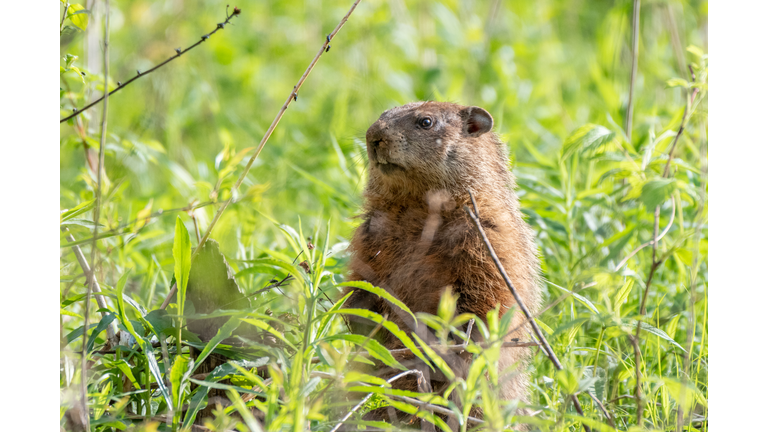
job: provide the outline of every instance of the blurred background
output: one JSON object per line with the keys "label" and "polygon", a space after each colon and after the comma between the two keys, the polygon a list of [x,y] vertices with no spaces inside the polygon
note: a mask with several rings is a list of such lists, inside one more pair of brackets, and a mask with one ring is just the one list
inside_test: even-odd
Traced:
{"label": "blurred background", "polygon": [[[412,101],[433,99],[482,106],[494,116],[496,129],[510,149],[514,164],[536,161],[532,151],[553,156],[569,133],[586,123],[622,125],[628,96],[631,55],[631,1],[363,1],[317,65],[248,176],[249,199],[228,210],[214,235],[231,255],[234,251],[233,237],[239,229],[244,237],[265,235],[257,210],[283,222],[302,220],[311,227],[331,217],[339,235],[346,236],[359,205],[365,170],[364,133],[383,110]],[[241,171],[236,167],[222,180],[219,175],[228,157],[257,144],[328,33],[351,6],[351,1],[238,1],[242,14],[234,22],[189,53],[121,90],[111,99],[106,168],[111,185],[122,190],[109,201],[115,205],[112,223],[131,220],[151,201],[152,210],[183,207],[193,201],[208,202],[213,189],[228,190]],[[633,145],[639,148],[651,127],[661,131],[684,103],[680,88],[668,89],[665,81],[675,77],[688,78],[689,44],[706,50],[707,2],[653,1],[642,7],[639,72],[636,85]],[[112,1],[110,60],[111,86],[172,56],[176,47],[186,48],[225,19],[226,1],[127,1]],[[94,12],[89,26],[61,48],[61,53],[78,55],[75,65],[86,73],[86,86],[73,74],[66,79],[78,103],[100,97],[101,48],[100,1],[82,3]],[[71,125],[61,124],[61,207],[70,209],[91,192],[82,143]],[[83,114],[87,135],[98,139],[100,106]],[[198,211],[203,226],[212,209]],[[71,102],[63,98],[63,112],[71,109]]]}

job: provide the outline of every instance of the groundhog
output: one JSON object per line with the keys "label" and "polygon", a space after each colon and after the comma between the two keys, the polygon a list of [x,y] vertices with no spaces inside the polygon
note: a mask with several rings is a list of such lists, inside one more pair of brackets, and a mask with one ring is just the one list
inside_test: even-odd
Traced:
{"label": "groundhog", "polygon": [[[539,261],[532,231],[522,218],[505,146],[492,131],[493,118],[485,109],[448,103],[428,101],[411,103],[385,111],[366,133],[369,167],[362,219],[351,240],[350,280],[363,280],[388,291],[413,311],[436,314],[442,293],[448,288],[457,298],[456,313],[471,313],[484,320],[488,311],[500,306],[500,315],[514,307],[516,302],[493,263],[479,234],[462,206],[472,207],[468,190],[475,196],[482,226],[523,302],[533,314],[540,305]],[[528,402],[528,376],[525,372],[530,354],[529,348],[503,348],[498,371],[507,370],[500,397]],[[359,289],[347,289],[353,292],[344,307],[368,309],[387,316],[409,334],[415,331],[423,340],[436,341],[424,324],[418,323],[384,299]],[[458,376],[466,376],[471,357],[467,353],[443,352],[443,356]],[[419,368],[428,374],[432,391],[439,392],[447,387],[446,378],[411,360],[406,366]],[[520,328],[507,339],[530,340],[523,313],[517,309],[510,328]],[[406,421],[404,413],[389,408],[371,411],[366,418],[390,421]],[[401,341],[385,330],[379,330],[375,336],[389,349],[402,348]],[[349,321],[352,332],[366,335],[374,329],[373,323],[358,319]],[[398,380],[393,387],[417,390],[416,378]],[[476,326],[472,334],[473,341],[482,339]],[[459,426],[449,417],[444,417],[455,428]],[[483,416],[475,407],[472,415]]]}

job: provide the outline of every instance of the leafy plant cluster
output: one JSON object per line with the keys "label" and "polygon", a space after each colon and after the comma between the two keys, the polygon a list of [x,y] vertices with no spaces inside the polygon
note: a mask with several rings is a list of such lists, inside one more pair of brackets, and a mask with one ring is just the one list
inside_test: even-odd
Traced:
{"label": "leafy plant cluster", "polygon": [[[92,218],[97,186],[100,104],[61,124],[61,342],[60,370],[62,427],[79,430],[80,385],[85,379],[90,430],[282,430],[331,430],[343,420],[354,429],[368,409],[390,405],[445,431],[447,418],[458,418],[461,430],[508,430],[523,422],[538,430],[706,430],[708,385],[707,277],[707,2],[642,2],[637,80],[630,83],[632,1],[471,2],[467,1],[361,2],[307,81],[211,234],[217,243],[198,244],[283,102],[330,30],[352,5],[350,1],[306,2],[241,1],[239,19],[189,53],[110,97],[99,221]],[[475,360],[467,380],[456,377],[448,390],[464,403],[460,408],[443,395],[398,390],[383,379],[363,372],[365,363],[403,368],[391,353],[370,336],[349,334],[343,317],[358,316],[390,331],[434,370],[453,376],[434,347],[370,311],[343,309],[346,241],[354,227],[366,171],[364,132],[384,109],[414,100],[450,100],[483,107],[493,114],[497,133],[508,143],[522,208],[540,246],[546,307],[536,319],[565,368],[558,372],[544,354],[536,352],[530,369],[532,402],[527,416],[516,414],[517,403],[497,400],[499,340],[512,315],[475,317],[474,324],[491,344],[466,343]],[[99,8],[62,1],[60,117],[66,117],[136,73],[159,63],[224,20],[226,3],[212,1],[182,7],[180,2],[112,1],[109,78],[102,77]],[[443,341],[466,339],[462,327],[473,317],[455,314],[450,296],[444,298],[437,316],[418,315]],[[86,338],[82,338],[88,274],[78,259],[77,248],[88,261],[96,244],[95,273],[106,308],[92,296]],[[194,292],[220,284],[235,300],[217,311],[197,310]],[[196,272],[204,255],[223,276],[214,284]],[[634,127],[624,130],[630,84],[634,86]],[[209,338],[192,331],[199,322],[217,322]],[[400,303],[378,287],[357,282],[353,285]],[[473,420],[468,411],[473,403],[484,409],[483,423]],[[569,400],[575,393],[586,413],[578,416]],[[368,422],[367,427],[390,429],[397,426]],[[120,344],[108,345],[110,327]],[[173,285],[179,291],[161,308]],[[88,364],[84,376],[80,361],[83,350]]]}

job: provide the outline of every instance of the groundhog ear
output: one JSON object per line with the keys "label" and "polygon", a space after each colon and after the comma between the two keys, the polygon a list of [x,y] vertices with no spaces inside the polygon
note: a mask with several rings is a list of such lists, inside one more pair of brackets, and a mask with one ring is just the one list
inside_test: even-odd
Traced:
{"label": "groundhog ear", "polygon": [[465,123],[465,132],[471,136],[479,136],[490,131],[493,126],[493,118],[487,111],[479,107],[469,107],[464,109],[462,113]]}

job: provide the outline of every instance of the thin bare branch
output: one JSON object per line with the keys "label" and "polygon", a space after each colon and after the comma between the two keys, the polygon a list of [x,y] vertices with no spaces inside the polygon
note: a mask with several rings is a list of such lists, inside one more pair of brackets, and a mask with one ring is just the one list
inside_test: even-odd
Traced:
{"label": "thin bare branch", "polygon": [[[201,241],[197,246],[193,253],[193,257],[197,254],[202,246],[208,239],[214,227],[227,207],[232,203],[240,186],[244,180],[253,164],[257,158],[287,109],[292,102],[297,100],[299,90],[321,56],[330,49],[330,43],[346,22],[351,14],[356,8],[361,0],[356,0],[345,16],[341,20],[333,31],[326,36],[320,49],[294,87],[261,140],[259,145],[255,152],[249,160],[244,170],[236,182],[231,189],[230,198],[224,202],[218,210],[203,236]],[[174,284],[160,308],[162,309],[166,308],[176,291],[176,287]]]}
{"label": "thin bare branch", "polygon": [[[91,261],[94,265],[89,274],[90,278],[86,292],[84,312],[83,339],[81,361],[81,396],[86,430],[90,430],[90,421],[87,397],[87,372],[88,354],[87,349],[91,292],[96,290],[96,259],[98,232],[101,207],[101,199],[104,165],[108,112],[108,88],[105,84],[104,90],[103,105],[97,177],[97,187],[95,193],[96,202],[94,208],[94,230],[93,241],[91,245]],[[110,1],[105,0],[104,5],[104,30],[103,55],[105,83],[109,74],[109,23]]]}
{"label": "thin bare branch", "polygon": [[633,5],[632,28],[632,58],[630,80],[629,96],[628,101],[625,119],[625,131],[628,140],[628,144],[632,146],[632,128],[633,114],[634,94],[637,71],[639,52],[640,3],[640,0],[634,0]]}
{"label": "thin bare branch", "polygon": [[[91,281],[91,270],[82,251],[79,246],[75,245],[72,249],[88,281]],[[117,327],[114,321],[106,328],[109,348],[115,347],[118,343],[117,334]],[[105,297],[101,294],[101,290],[98,281],[94,282],[92,289],[100,309],[108,309]],[[68,233],[68,228],[62,226],[61,230],[67,234],[66,238],[70,242],[75,242],[73,235]],[[106,312],[102,311],[102,317],[106,315]]]}
{"label": "thin bare branch", "polygon": [[124,83],[118,82],[118,86],[110,92],[106,92],[108,85],[108,75],[105,74],[105,79],[104,84],[105,88],[105,95],[80,109],[75,108],[74,113],[60,120],[60,124],[76,116],[92,107],[107,97],[119,91],[134,81],[153,72],[204,42],[212,35],[229,23],[232,18],[240,14],[240,9],[235,7],[232,13],[228,16],[224,22],[217,24],[216,29],[202,36],[200,40],[183,50],[176,48],[176,54],[159,64],[144,72],[137,70],[137,75],[131,78]]}
{"label": "thin bare branch", "polygon": [[[350,411],[332,428],[330,432],[336,432],[344,423],[347,420],[375,394],[373,393],[369,393]],[[394,376],[387,380],[387,383],[390,384],[395,381],[403,377],[410,375],[418,375],[422,379],[424,379],[422,372],[416,369],[412,370],[405,371]],[[383,385],[379,387],[385,387]]]}
{"label": "thin bare branch", "polygon": [[654,239],[647,241],[649,242],[644,243],[634,250],[623,259],[617,266],[615,271],[619,271],[627,262],[630,258],[646,247],[653,244],[657,244],[668,232],[671,228],[674,222],[675,212],[675,202],[676,201],[672,200],[672,210],[670,218],[668,224],[659,236]]}
{"label": "thin bare branch", "polygon": [[[547,341],[538,325],[534,320],[532,315],[522,300],[496,254],[494,249],[487,237],[479,219],[479,213],[476,202],[470,189],[468,192],[474,208],[474,213],[470,208],[465,205],[464,210],[472,220],[486,247],[494,264],[501,275],[505,283],[515,299],[517,305],[529,321],[544,351],[557,370],[562,370],[563,368],[556,355]],[[576,395],[571,395],[574,407],[579,414],[583,417],[584,413]],[[582,424],[585,431],[590,432],[591,430],[586,424]]]}
{"label": "thin bare branch", "polygon": [[68,10],[70,5],[67,1],[64,5],[64,9],[62,15],[60,23],[60,34],[62,33],[64,25],[64,22],[66,18]]}
{"label": "thin bare branch", "polygon": [[594,395],[591,393],[587,392],[587,393],[593,400],[598,406],[611,427],[616,428],[615,423],[612,417],[607,410],[600,400]]}

